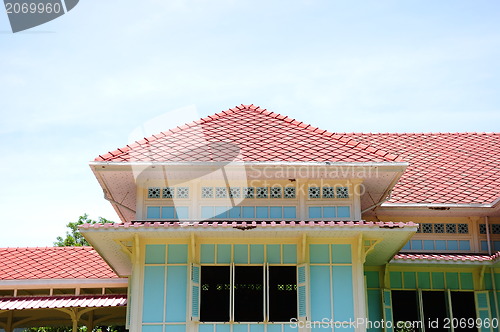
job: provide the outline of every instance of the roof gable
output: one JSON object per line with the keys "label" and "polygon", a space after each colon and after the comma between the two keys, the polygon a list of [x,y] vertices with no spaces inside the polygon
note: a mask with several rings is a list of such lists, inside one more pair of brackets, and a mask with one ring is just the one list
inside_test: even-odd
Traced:
{"label": "roof gable", "polygon": [[225,161],[264,162],[385,162],[402,161],[398,156],[387,153],[381,148],[374,148],[349,138],[331,133],[276,113],[270,112],[257,106],[248,106],[242,105],[237,107],[153,136],[96,158],[95,161],[119,162],[204,162]]}

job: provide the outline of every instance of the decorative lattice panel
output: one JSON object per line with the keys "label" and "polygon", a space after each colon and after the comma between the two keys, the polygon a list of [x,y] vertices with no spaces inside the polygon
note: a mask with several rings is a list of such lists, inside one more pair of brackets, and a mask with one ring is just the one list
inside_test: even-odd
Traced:
{"label": "decorative lattice panel", "polygon": [[268,188],[266,187],[257,187],[256,190],[256,197],[259,198],[268,198]]}
{"label": "decorative lattice panel", "polygon": [[468,234],[469,232],[468,228],[468,224],[460,224],[456,225],[458,226],[458,233],[461,234]]}
{"label": "decorative lattice panel", "polygon": [[448,233],[453,234],[457,232],[456,229],[456,224],[446,224],[446,233]]}
{"label": "decorative lattice panel", "polygon": [[500,224],[492,224],[491,226],[492,234],[500,234]]}
{"label": "decorative lattice panel", "polygon": [[294,187],[285,187],[284,190],[284,198],[292,199],[296,197],[296,188]]}
{"label": "decorative lattice panel", "polygon": [[270,198],[272,198],[277,199],[282,198],[282,188],[280,187],[271,187],[270,190]]}
{"label": "decorative lattice panel", "polygon": [[215,197],[218,198],[226,198],[228,197],[227,188],[225,187],[216,187],[215,190]]}
{"label": "decorative lattice panel", "polygon": [[327,198],[330,199],[335,198],[335,188],[333,187],[323,187],[322,190],[323,194],[323,198]]}
{"label": "decorative lattice panel", "polygon": [[160,193],[161,191],[159,187],[151,187],[149,188],[148,189],[148,198],[160,198]]}
{"label": "decorative lattice panel", "polygon": [[445,231],[445,227],[443,223],[436,223],[438,224],[434,224],[434,232],[437,233],[444,233]]}
{"label": "decorative lattice panel", "polygon": [[337,198],[349,198],[349,192],[348,187],[337,187],[336,190]]}
{"label": "decorative lattice panel", "polygon": [[213,188],[211,187],[202,187],[201,190],[201,197],[204,198],[213,198]]}
{"label": "decorative lattice panel", "polygon": [[320,187],[309,187],[308,190],[309,198],[312,199],[320,198]]}
{"label": "decorative lattice panel", "polygon": [[422,229],[422,233],[432,233],[433,231],[433,225],[430,223],[425,223],[421,224]]}
{"label": "decorative lattice panel", "polygon": [[479,226],[479,230],[480,234],[486,234],[486,225],[484,224],[480,224]]}
{"label": "decorative lattice panel", "polygon": [[170,187],[164,187],[162,190],[162,198],[166,198],[169,199],[174,198],[174,188]]}
{"label": "decorative lattice panel", "polygon": [[233,187],[232,189],[231,187],[229,193],[230,197],[235,198],[240,198],[241,196],[241,189],[238,187]]}
{"label": "decorative lattice panel", "polygon": [[244,192],[245,198],[254,198],[255,196],[255,188],[253,187],[246,187],[245,189],[244,187]]}
{"label": "decorative lattice panel", "polygon": [[189,198],[189,188],[187,187],[178,187],[177,190],[177,198]]}

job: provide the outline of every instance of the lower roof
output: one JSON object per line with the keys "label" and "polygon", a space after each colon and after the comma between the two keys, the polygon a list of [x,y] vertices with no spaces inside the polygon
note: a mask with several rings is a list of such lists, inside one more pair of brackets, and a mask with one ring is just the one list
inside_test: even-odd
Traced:
{"label": "lower roof", "polygon": [[176,228],[218,228],[216,227],[242,229],[246,227],[250,228],[281,227],[332,227],[336,228],[341,227],[364,227],[389,228],[415,227],[419,225],[412,222],[384,222],[380,221],[376,222],[360,220],[356,221],[314,220],[273,220],[275,221],[267,220],[206,220],[198,221],[194,220],[192,221],[136,221],[124,223],[84,224],[80,226],[80,230],[84,231],[88,229],[105,229],[152,228],[156,228],[160,227],[165,228],[171,227]]}
{"label": "lower roof", "polygon": [[129,276],[132,271],[132,262],[130,254],[134,245],[140,247],[140,241],[166,241],[173,239],[187,243],[200,240],[250,241],[271,239],[275,241],[279,239],[294,239],[299,242],[308,239],[341,239],[355,241],[367,241],[371,243],[366,252],[366,265],[384,265],[406,244],[409,239],[417,230],[418,225],[412,222],[405,223],[392,222],[342,221],[319,220],[297,221],[222,221],[159,222],[141,222],[117,224],[85,224],[79,227],[82,234],[95,248],[120,276]]}
{"label": "lower roof", "polygon": [[118,277],[109,266],[101,257],[93,247],[87,246],[81,247],[53,247],[31,248],[0,248],[0,280],[20,280],[49,279],[118,279]]}
{"label": "lower roof", "polygon": [[428,253],[424,254],[418,253],[400,253],[394,256],[390,263],[402,263],[445,264],[463,264],[461,263],[484,265],[495,265],[500,262],[500,252],[496,252],[495,254],[491,255],[456,254],[440,254],[438,253],[434,254]]}

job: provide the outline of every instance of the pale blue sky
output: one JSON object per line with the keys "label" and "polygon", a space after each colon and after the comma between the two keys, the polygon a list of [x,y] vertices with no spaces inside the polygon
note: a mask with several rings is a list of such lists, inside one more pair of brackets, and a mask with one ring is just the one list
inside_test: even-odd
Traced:
{"label": "pale blue sky", "polygon": [[95,219],[98,215],[117,221],[115,213],[105,199],[87,163],[96,156],[125,145],[134,129],[165,113],[168,120],[156,125],[165,130],[183,120],[169,115],[172,110],[192,105],[201,117],[244,103],[252,103],[332,131],[379,132],[498,131],[500,120],[500,4],[498,0],[397,1],[248,1],[82,0],[71,12],[51,22],[22,33],[11,34],[6,13],[0,11],[0,167],[3,177],[0,187],[1,223],[0,246],[46,246],[65,231],[65,224],[87,211]]}

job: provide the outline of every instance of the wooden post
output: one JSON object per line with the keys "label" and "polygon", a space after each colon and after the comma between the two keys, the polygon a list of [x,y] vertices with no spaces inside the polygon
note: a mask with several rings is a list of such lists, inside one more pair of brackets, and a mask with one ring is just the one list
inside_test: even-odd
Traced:
{"label": "wooden post", "polygon": [[12,310],[8,312],[7,320],[5,328],[5,332],[12,332],[13,330],[13,317],[14,313]]}
{"label": "wooden post", "polygon": [[94,311],[91,311],[89,314],[88,322],[87,326],[88,332],[92,332],[92,331],[94,327]]}
{"label": "wooden post", "polygon": [[74,332],[78,332],[78,321],[79,319],[78,310],[79,312],[78,308],[72,308],[70,309],[71,313],[70,316],[72,320],[73,325],[72,330]]}

